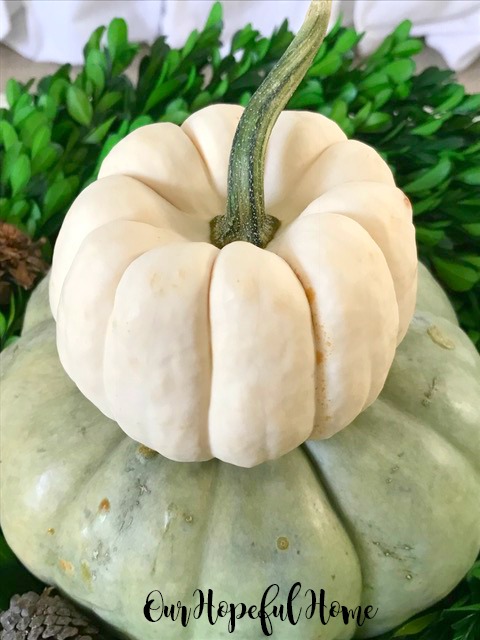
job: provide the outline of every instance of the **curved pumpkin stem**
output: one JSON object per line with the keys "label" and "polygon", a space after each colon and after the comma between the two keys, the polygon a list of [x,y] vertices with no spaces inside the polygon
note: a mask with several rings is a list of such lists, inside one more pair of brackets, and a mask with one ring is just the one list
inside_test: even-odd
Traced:
{"label": "curved pumpkin stem", "polygon": [[220,248],[234,241],[243,240],[263,248],[270,242],[280,224],[279,220],[266,214],[264,200],[264,172],[266,149],[271,132],[275,123],[309,68],[326,34],[331,10],[331,0],[312,0],[305,21],[288,48],[254,94],[244,111],[235,133],[229,162],[228,181],[227,210],[225,214],[215,217],[211,222],[211,242]]}

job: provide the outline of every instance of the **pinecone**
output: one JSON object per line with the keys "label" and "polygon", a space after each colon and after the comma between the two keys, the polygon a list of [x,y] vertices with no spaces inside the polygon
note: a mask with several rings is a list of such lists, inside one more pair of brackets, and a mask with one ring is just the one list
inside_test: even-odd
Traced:
{"label": "pinecone", "polygon": [[60,596],[54,594],[54,588],[46,588],[41,595],[33,592],[12,596],[10,603],[10,608],[0,615],[0,640],[41,640],[45,639],[60,640],[66,640],[72,638],[76,640],[105,640],[99,630],[71,603]]}
{"label": "pinecone", "polygon": [[46,272],[48,267],[41,254],[41,246],[46,243],[44,238],[34,242],[28,236],[11,224],[0,221],[0,304],[8,304],[12,287],[15,284],[28,290],[32,288],[38,277]]}

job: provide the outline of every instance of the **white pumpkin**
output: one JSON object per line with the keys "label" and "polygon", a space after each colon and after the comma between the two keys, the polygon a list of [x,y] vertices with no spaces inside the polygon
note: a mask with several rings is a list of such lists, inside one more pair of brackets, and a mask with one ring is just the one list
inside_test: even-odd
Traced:
{"label": "white pumpkin", "polygon": [[383,386],[397,346],[406,332],[415,305],[417,262],[410,202],[396,186],[389,168],[374,150],[359,142],[348,141],[337,125],[321,115],[302,112],[282,112],[268,144],[265,172],[265,204],[267,212],[281,220],[281,228],[264,250],[241,240],[219,249],[210,243],[210,220],[225,210],[229,153],[242,108],[218,104],[193,114],[181,127],[164,123],[139,128],[119,143],[104,160],[98,180],[81,193],[68,213],[55,247],[50,290],[51,309],[57,322],[57,343],[62,364],[83,394],[133,438],[175,460],[204,460],[214,457],[245,467],[285,454],[309,438],[327,438],[343,428],[376,399]]}
{"label": "white pumpkin", "polygon": [[330,0],[313,0],[304,23],[284,55],[252,97],[244,113],[239,106],[216,105],[193,114],[181,127],[165,123],[141,127],[122,140],[103,161],[98,180],[80,195],[66,217],[55,248],[50,286],[51,310],[57,322],[57,344],[62,365],[84,395],[134,439],[176,461],[199,461],[216,457],[246,468],[281,456],[310,438],[327,438],[342,429],[377,398],[385,382],[397,345],[405,334],[415,306],[417,262],[411,205],[396,187],[388,166],[371,147],[348,140],[337,125],[319,114],[282,111],[310,65],[325,34],[330,13]]}

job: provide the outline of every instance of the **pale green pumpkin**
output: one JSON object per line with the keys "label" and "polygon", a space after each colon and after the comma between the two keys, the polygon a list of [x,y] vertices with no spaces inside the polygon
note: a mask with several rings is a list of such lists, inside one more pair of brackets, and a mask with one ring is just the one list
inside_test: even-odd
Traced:
{"label": "pale green pumpkin", "polygon": [[[301,581],[303,589],[325,589],[328,603],[334,599],[350,607],[370,604],[379,609],[375,618],[360,629],[360,635],[371,636],[390,628],[444,596],[465,574],[478,552],[480,535],[480,406],[480,358],[459,326],[444,294],[425,269],[421,268],[418,308],[407,335],[400,346],[384,390],[377,402],[344,430],[328,440],[309,443],[278,460],[247,470],[216,461],[204,463],[174,463],[138,445],[84,399],[63,371],[56,354],[54,325],[49,313],[45,283],[38,288],[28,307],[23,338],[5,352],[1,399],[2,421],[2,527],[11,547],[26,566],[41,579],[58,587],[135,640],[200,640],[236,637],[245,640],[263,638],[259,620],[239,619],[236,633],[228,635],[226,619],[212,627],[205,616],[183,629],[178,621],[147,622],[142,614],[146,596],[153,588],[161,590],[167,603],[195,604],[194,588],[214,589],[214,600],[258,605],[265,589],[274,582],[281,586],[280,605],[294,581]],[[323,627],[317,615],[312,621],[301,617],[297,627],[272,618],[274,638],[310,640],[350,638],[357,629],[336,618]],[[305,608],[309,601],[298,598],[296,602]]]}

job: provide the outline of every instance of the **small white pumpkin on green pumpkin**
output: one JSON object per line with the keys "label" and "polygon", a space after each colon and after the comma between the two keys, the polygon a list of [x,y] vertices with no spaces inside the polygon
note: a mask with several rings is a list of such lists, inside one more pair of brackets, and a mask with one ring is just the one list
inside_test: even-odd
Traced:
{"label": "small white pumpkin on green pumpkin", "polygon": [[337,125],[320,114],[282,111],[313,60],[327,29],[330,2],[314,0],[300,32],[244,110],[234,105],[214,105],[192,115],[181,127],[165,123],[138,128],[117,145],[102,164],[98,180],[82,192],[70,209],[56,243],[50,289],[51,310],[57,323],[57,344],[62,365],[84,395],[134,439],[176,461],[223,460],[246,468],[285,454],[308,439],[328,438],[348,425],[377,398],[385,382],[397,346],[406,333],[416,302],[417,260],[410,202],[396,186],[390,169],[372,148],[347,138]]}

